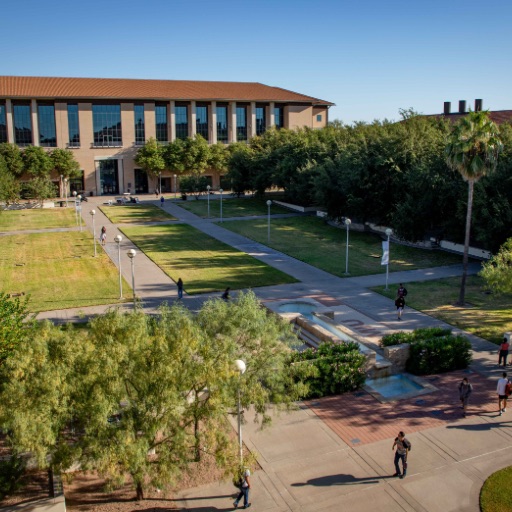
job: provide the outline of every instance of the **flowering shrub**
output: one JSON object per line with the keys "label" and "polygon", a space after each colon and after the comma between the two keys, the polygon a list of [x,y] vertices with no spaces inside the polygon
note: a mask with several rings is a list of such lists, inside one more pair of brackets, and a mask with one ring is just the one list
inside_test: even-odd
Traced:
{"label": "flowering shrub", "polygon": [[[317,349],[313,348],[291,354],[290,363],[298,369],[304,365],[309,366],[306,378],[303,372],[297,371],[297,378],[301,378],[308,388],[305,398],[319,397],[352,391],[364,385],[365,379],[365,372],[364,368],[366,357],[360,353],[357,343],[351,342],[334,343],[330,342],[324,342]],[[302,377],[298,376],[302,373]]]}

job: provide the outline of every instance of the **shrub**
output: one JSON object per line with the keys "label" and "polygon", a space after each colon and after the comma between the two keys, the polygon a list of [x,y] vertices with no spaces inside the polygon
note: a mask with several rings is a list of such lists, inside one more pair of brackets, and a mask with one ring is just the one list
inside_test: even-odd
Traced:
{"label": "shrub", "polygon": [[18,490],[22,486],[21,479],[25,471],[25,462],[19,457],[13,455],[8,459],[0,460],[0,500]]}
{"label": "shrub", "polygon": [[305,398],[319,397],[341,393],[354,390],[362,386],[365,380],[365,373],[364,368],[366,357],[359,352],[358,344],[353,342],[340,343],[324,342],[316,349],[308,349],[302,352],[294,352],[291,356],[291,363],[310,363],[313,369],[304,381],[308,389]]}
{"label": "shrub", "polygon": [[472,359],[470,342],[463,336],[448,335],[426,339],[415,340],[411,343],[410,350],[410,356],[406,364],[407,371],[416,375],[421,375],[438,373],[467,368]]}
{"label": "shrub", "polygon": [[410,343],[413,338],[413,332],[405,332],[401,331],[397,332],[383,336],[380,342],[381,347],[386,347],[390,346],[397,345],[404,343]]}
{"label": "shrub", "polygon": [[412,343],[419,340],[424,340],[446,336],[451,334],[451,328],[432,327],[434,328],[421,328],[411,332],[404,332],[402,331],[386,335],[380,340],[380,345],[384,347],[406,343]]}

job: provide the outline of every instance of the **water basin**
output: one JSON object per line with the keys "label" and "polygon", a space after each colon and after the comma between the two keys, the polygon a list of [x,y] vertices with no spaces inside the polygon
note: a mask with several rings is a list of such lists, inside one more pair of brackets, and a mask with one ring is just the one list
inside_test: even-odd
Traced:
{"label": "water basin", "polygon": [[381,402],[388,402],[418,396],[438,390],[434,386],[420,378],[410,375],[400,374],[374,379],[367,379],[364,388],[367,391]]}

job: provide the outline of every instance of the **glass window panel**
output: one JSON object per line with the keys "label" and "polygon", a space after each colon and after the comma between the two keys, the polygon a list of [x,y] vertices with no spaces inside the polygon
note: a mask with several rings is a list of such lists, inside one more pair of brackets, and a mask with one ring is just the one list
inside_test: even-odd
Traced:
{"label": "glass window panel", "polygon": [[67,104],[68,116],[68,127],[69,143],[69,147],[80,147],[80,141],[79,118],[78,104]]}
{"label": "glass window panel", "polygon": [[92,105],[93,116],[94,146],[105,147],[117,147],[122,146],[121,110],[120,105]]}
{"label": "glass window panel", "polygon": [[222,106],[216,108],[216,113],[217,121],[216,119],[217,129],[217,141],[227,143],[228,141],[228,120],[227,107]]}
{"label": "glass window panel", "polygon": [[237,137],[237,141],[247,141],[247,126],[246,111],[246,107],[236,107],[236,121],[237,125],[236,127]]}
{"label": "glass window panel", "polygon": [[39,138],[40,146],[45,147],[56,147],[56,137],[55,114],[54,105],[50,105],[38,104],[38,116]]}
{"label": "glass window panel", "polygon": [[156,137],[157,141],[162,142],[168,142],[168,133],[167,110],[167,105],[156,105],[155,108],[156,132]]}
{"label": "glass window panel", "polygon": [[196,133],[200,135],[208,141],[208,106],[197,106],[196,109]]}
{"label": "glass window panel", "polygon": [[0,143],[8,142],[7,132],[6,117],[6,109],[5,105],[1,104],[0,105]]}
{"label": "glass window panel", "polygon": [[274,109],[275,123],[276,128],[282,128],[284,127],[283,108],[284,107],[275,107]]}
{"label": "glass window panel", "polygon": [[32,145],[32,133],[31,110],[30,105],[13,104],[13,115],[14,131],[15,143],[20,146],[25,146]]}
{"label": "glass window panel", "polygon": [[143,145],[145,142],[145,136],[144,105],[134,105],[135,130],[135,145]]}
{"label": "glass window panel", "polygon": [[266,128],[265,107],[256,107],[256,135],[261,135],[265,132]]}
{"label": "glass window panel", "polygon": [[176,128],[176,138],[181,139],[186,139],[188,136],[188,108],[185,106],[175,106]]}

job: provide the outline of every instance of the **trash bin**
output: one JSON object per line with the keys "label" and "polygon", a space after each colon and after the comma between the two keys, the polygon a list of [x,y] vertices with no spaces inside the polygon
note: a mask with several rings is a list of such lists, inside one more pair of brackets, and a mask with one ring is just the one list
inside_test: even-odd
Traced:
{"label": "trash bin", "polygon": [[65,201],[61,201],[59,202],[60,206],[60,207],[64,207],[65,205]]}

